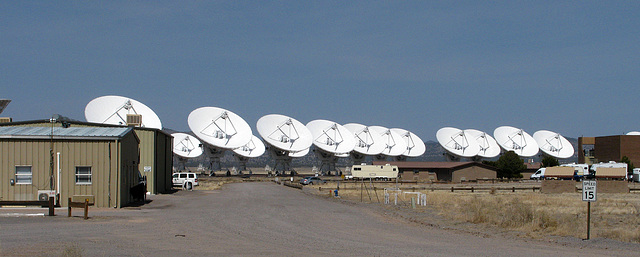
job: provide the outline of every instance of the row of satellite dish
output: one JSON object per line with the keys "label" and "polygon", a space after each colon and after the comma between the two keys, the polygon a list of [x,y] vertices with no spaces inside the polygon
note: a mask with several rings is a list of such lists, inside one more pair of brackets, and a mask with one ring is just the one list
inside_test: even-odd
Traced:
{"label": "row of satellite dish", "polygon": [[[351,157],[358,161],[363,160],[365,156],[387,156],[400,158],[421,156],[426,150],[424,142],[415,134],[403,129],[396,128],[390,129],[379,126],[369,126],[353,123],[343,125],[327,120],[313,120],[305,125],[293,118],[278,114],[265,115],[258,120],[256,125],[257,131],[264,141],[252,134],[251,128],[247,122],[235,113],[218,107],[201,107],[191,112],[188,117],[188,125],[195,137],[184,133],[174,133],[174,154],[184,158],[194,158],[206,153],[211,157],[217,158],[227,150],[232,150],[239,159],[249,158],[261,156],[268,149],[274,158],[284,166],[292,158],[305,156],[314,144],[316,153],[321,157],[323,164],[334,165],[338,157]],[[88,103],[85,109],[85,118],[90,122],[125,125],[130,124],[128,120],[135,116],[139,116],[139,126],[162,129],[162,125],[157,115],[147,106],[135,100],[119,96],[103,96],[95,99]]]}
{"label": "row of satellite dish", "polygon": [[438,141],[453,158],[457,157],[476,158],[492,158],[498,156],[504,148],[505,151],[513,151],[518,155],[522,157],[531,157],[537,154],[541,150],[548,155],[557,158],[568,158],[574,155],[574,149],[570,142],[560,134],[546,130],[541,130],[534,133],[533,137],[523,130],[518,128],[507,126],[502,126],[495,129],[493,134],[495,139],[488,134],[484,132],[472,129],[463,130],[450,127],[441,128],[436,135]]}

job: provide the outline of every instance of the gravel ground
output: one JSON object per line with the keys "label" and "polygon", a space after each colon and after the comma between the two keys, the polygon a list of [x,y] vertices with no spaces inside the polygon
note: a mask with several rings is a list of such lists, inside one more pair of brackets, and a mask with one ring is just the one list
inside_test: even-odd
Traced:
{"label": "gravel ground", "polygon": [[548,241],[521,239],[508,234],[449,226],[447,222],[441,222],[436,218],[416,218],[416,214],[401,209],[385,207],[373,204],[360,204],[312,194],[304,191],[267,182],[263,183],[237,183],[225,185],[221,191],[180,191],[174,194],[150,196],[151,202],[143,206],[120,209],[90,209],[90,220],[83,220],[81,209],[74,210],[74,217],[66,218],[66,209],[58,209],[55,217],[23,216],[29,213],[45,213],[47,209],[0,209],[0,256],[59,256],[65,253],[81,253],[85,256],[173,256],[180,255],[203,256],[275,256],[455,256],[634,256],[640,251],[640,246],[607,240],[592,240],[588,242],[570,238],[555,238]]}

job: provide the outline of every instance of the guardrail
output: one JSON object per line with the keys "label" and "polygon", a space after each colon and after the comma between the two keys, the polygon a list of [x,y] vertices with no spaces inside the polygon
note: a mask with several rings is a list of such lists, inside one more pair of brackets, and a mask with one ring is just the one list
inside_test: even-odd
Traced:
{"label": "guardrail", "polygon": [[[458,191],[469,191],[473,192],[480,191],[509,191],[513,192],[520,191],[534,191],[532,192],[540,191],[541,187],[540,186],[520,187],[455,187],[398,187],[398,189],[405,191],[413,191],[411,192],[420,191],[449,191],[453,192]],[[352,187],[342,187],[338,190],[360,190],[360,188]],[[319,187],[318,189],[319,191],[328,190],[335,190],[335,188],[331,188],[325,187],[326,188]],[[372,190],[383,190],[386,188],[374,187],[368,189]]]}
{"label": "guardrail", "polygon": [[54,197],[50,197],[48,201],[0,201],[0,206],[35,206],[48,207],[48,216],[55,216],[54,211],[55,203],[55,199]]}

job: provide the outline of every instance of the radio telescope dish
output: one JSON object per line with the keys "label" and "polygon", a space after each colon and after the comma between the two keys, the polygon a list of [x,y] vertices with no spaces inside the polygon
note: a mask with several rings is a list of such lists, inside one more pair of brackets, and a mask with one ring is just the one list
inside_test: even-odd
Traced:
{"label": "radio telescope dish", "polygon": [[518,128],[507,126],[502,126],[494,129],[494,137],[500,146],[507,151],[513,151],[517,154],[522,157],[530,157],[536,155],[538,152],[538,145],[534,139],[527,133],[523,130]]}
{"label": "radio telescope dish", "polygon": [[343,125],[354,135],[355,143],[354,151],[361,154],[368,155],[377,155],[381,153],[385,150],[385,145],[383,142],[382,135],[378,133],[374,133],[366,126],[361,124],[353,123]]}
{"label": "radio telescope dish", "polygon": [[128,125],[127,115],[141,115],[140,126],[149,128],[162,129],[162,125],[160,120],[153,110],[140,102],[133,99],[120,96],[103,96],[94,99],[87,104],[85,108],[85,119],[89,122],[117,125]]}
{"label": "radio telescope dish", "polygon": [[246,121],[236,114],[230,111],[221,108],[213,107],[201,107],[191,112],[188,118],[188,124],[193,133],[199,138],[215,147],[226,149],[234,149],[245,145],[252,139],[252,132],[250,127]]}
{"label": "radio telescope dish", "polygon": [[477,141],[472,138],[468,135],[463,130],[451,127],[445,127],[438,130],[436,134],[436,137],[441,146],[449,153],[459,157],[472,157],[477,155],[480,150],[480,146]]}
{"label": "radio telescope dish", "polygon": [[640,135],[640,132],[636,131],[633,131],[626,133],[626,135]]}
{"label": "radio telescope dish", "polygon": [[0,99],[0,113],[4,112],[3,111],[11,101],[12,100],[6,99]]}
{"label": "radio telescope dish", "polygon": [[379,133],[382,137],[382,142],[385,147],[381,154],[388,156],[399,156],[403,154],[407,149],[406,141],[398,133],[394,132],[387,128],[379,126],[371,126],[368,128],[376,133]]}
{"label": "radio telescope dish", "polygon": [[295,152],[289,152],[288,156],[290,157],[297,158],[306,156],[309,153],[310,149],[311,148],[307,148],[307,149],[301,151]]}
{"label": "radio telescope dish", "polygon": [[471,139],[475,139],[478,144],[480,148],[477,156],[485,158],[491,158],[495,157],[499,155],[501,150],[495,139],[485,132],[473,129],[465,129],[464,132],[467,137]]}
{"label": "radio telescope dish", "polygon": [[257,130],[261,137],[269,144],[281,150],[292,152],[297,152],[308,149],[311,145],[313,140],[312,135],[308,128],[298,121],[292,118],[283,115],[275,114],[262,116],[257,122]]}
{"label": "radio telescope dish", "polygon": [[252,135],[251,140],[245,145],[241,147],[234,149],[233,148],[233,152],[241,156],[251,158],[259,157],[265,153],[265,146],[263,142],[257,137],[254,135]]}
{"label": "radio telescope dish", "polygon": [[574,149],[570,142],[565,138],[559,134],[551,131],[541,130],[534,133],[533,136],[539,147],[543,152],[551,156],[558,158],[568,158],[574,155]]}
{"label": "radio telescope dish", "polygon": [[403,129],[397,128],[393,128],[390,130],[400,135],[404,140],[407,146],[405,151],[401,154],[409,157],[417,157],[422,155],[426,151],[426,147],[423,141],[416,135],[409,131]]}
{"label": "radio telescope dish", "polygon": [[351,152],[355,146],[355,139],[350,131],[343,126],[334,122],[326,120],[314,120],[306,124],[306,126],[310,131],[313,137],[313,145],[328,153],[339,154],[343,154]]}
{"label": "radio telescope dish", "polygon": [[172,135],[174,139],[173,148],[173,152],[177,155],[187,158],[194,158],[199,156],[204,152],[201,146],[201,142],[195,137],[188,134],[182,133],[174,133],[170,135]]}

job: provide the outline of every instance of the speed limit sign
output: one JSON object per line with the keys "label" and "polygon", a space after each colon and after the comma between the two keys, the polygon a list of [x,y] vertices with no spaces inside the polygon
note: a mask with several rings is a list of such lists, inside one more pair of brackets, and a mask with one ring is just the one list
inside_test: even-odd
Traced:
{"label": "speed limit sign", "polygon": [[582,201],[592,202],[596,202],[597,197],[596,192],[597,185],[595,180],[585,180],[583,181],[582,194]]}

